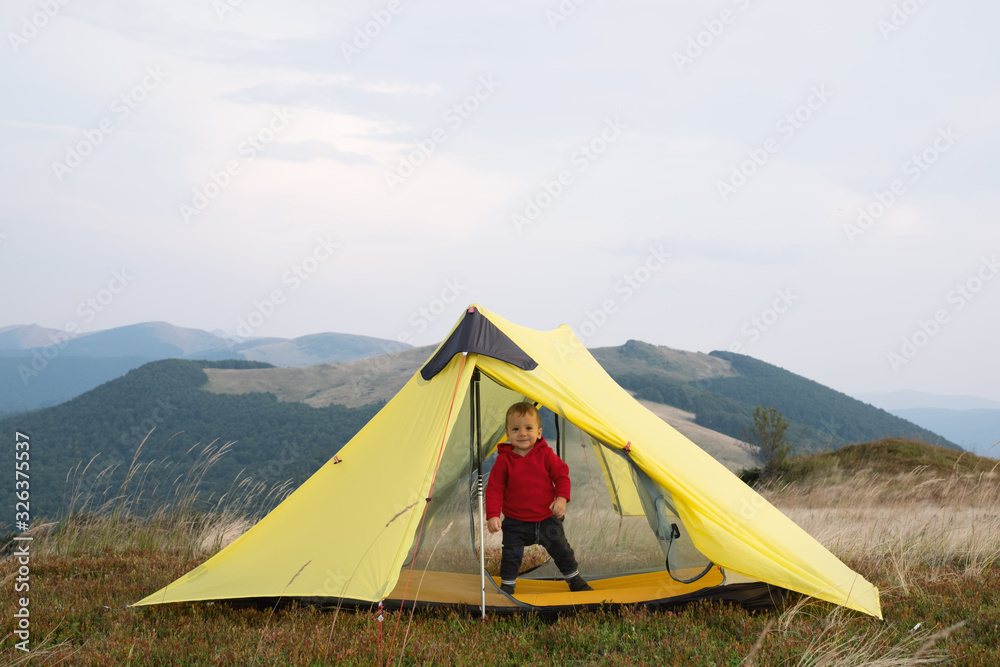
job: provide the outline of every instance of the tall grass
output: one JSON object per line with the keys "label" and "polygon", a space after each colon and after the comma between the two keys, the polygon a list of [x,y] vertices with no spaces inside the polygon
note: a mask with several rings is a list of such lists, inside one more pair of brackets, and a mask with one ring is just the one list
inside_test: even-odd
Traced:
{"label": "tall grass", "polygon": [[[785,610],[756,614],[710,602],[662,612],[629,609],[546,618],[531,616],[488,619],[485,623],[438,612],[386,612],[386,625],[406,621],[397,645],[395,629],[385,659],[393,663],[679,664],[918,665],[951,659],[966,664],[999,664],[1000,616],[993,591],[1000,581],[996,566],[1000,550],[1000,478],[995,471],[976,474],[919,469],[907,474],[834,471],[818,480],[764,489],[764,495],[835,554],[881,587],[885,623],[829,604],[802,598]],[[364,613],[336,616],[293,607],[260,611],[197,604],[132,610],[123,606],[181,573],[243,531],[290,492],[288,483],[271,485],[239,475],[226,493],[216,497],[199,490],[206,471],[228,452],[230,444],[215,442],[193,448],[197,463],[184,469],[169,460],[143,461],[138,453],[125,469],[93,468],[94,461],[77,465],[66,480],[72,490],[66,515],[57,523],[34,527],[33,564],[40,572],[32,592],[39,639],[46,638],[32,664],[161,664],[171,661],[224,664],[374,664],[382,626]],[[641,541],[615,517],[581,512],[582,503],[566,521],[578,525],[574,548],[613,558]],[[455,558],[474,565],[468,527],[443,512],[428,532],[426,560],[441,566],[454,545]],[[487,541],[487,554],[500,551],[497,535]],[[458,493],[457,507],[464,513],[469,500]],[[608,538],[590,541],[587,533],[600,531]],[[12,664],[23,656],[8,652]]]}
{"label": "tall grass", "polygon": [[1000,560],[1000,474],[995,470],[979,473],[953,472],[943,473],[921,468],[906,474],[882,474],[866,471],[846,476],[834,470],[834,476],[816,483],[791,485],[766,490],[764,494],[789,517],[842,559],[875,570],[889,568],[897,585],[907,589],[912,571],[939,568],[955,568],[968,574],[979,574]]}
{"label": "tall grass", "polygon": [[232,449],[233,442],[196,444],[185,453],[194,455],[194,462],[183,464],[169,459],[143,460],[142,456],[148,433],[123,472],[121,483],[116,481],[120,467],[114,464],[94,471],[96,456],[86,463],[80,462],[67,473],[68,502],[65,511],[58,521],[34,525],[30,532],[36,536],[37,552],[66,556],[104,551],[152,550],[178,552],[186,557],[216,551],[235,539],[292,492],[291,481],[270,484],[239,473],[225,494],[205,494],[201,487],[207,471]]}
{"label": "tall grass", "polygon": [[[787,643],[793,642],[802,646],[796,665],[800,666],[825,665],[879,667],[902,667],[943,662],[949,659],[949,653],[938,644],[965,625],[965,621],[960,621],[937,631],[918,628],[910,630],[902,635],[888,623],[879,624],[865,632],[860,632],[850,623],[849,614],[843,607],[821,608],[810,599],[803,599],[766,624],[742,663],[748,667],[758,664],[758,657],[765,642],[772,634],[778,642]],[[803,634],[803,627],[810,625],[803,616],[812,616],[819,621],[818,628],[813,624],[810,632]]]}

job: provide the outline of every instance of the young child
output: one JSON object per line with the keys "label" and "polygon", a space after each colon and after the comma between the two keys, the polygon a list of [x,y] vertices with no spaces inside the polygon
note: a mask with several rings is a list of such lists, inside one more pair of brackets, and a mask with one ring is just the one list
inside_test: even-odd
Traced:
{"label": "young child", "polygon": [[503,530],[501,569],[501,589],[508,594],[514,593],[525,545],[540,544],[549,553],[568,583],[571,591],[593,590],[580,575],[574,553],[565,536],[562,521],[570,494],[570,482],[567,465],[557,457],[542,436],[541,420],[537,409],[531,403],[521,402],[511,406],[506,413],[506,433],[508,442],[499,445],[497,461],[491,471],[485,497],[487,526],[491,534]]}

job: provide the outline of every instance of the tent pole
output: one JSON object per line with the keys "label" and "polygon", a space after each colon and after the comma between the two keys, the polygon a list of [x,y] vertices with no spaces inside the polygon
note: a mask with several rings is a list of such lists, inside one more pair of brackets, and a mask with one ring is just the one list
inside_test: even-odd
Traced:
{"label": "tent pole", "polygon": [[476,427],[476,446],[478,474],[479,536],[479,546],[481,565],[481,617],[485,620],[486,612],[485,598],[486,594],[485,569],[485,522],[482,458],[481,435],[480,392],[480,373],[477,367],[473,372],[474,408]]}
{"label": "tent pole", "polygon": [[560,429],[559,422],[560,417],[559,413],[554,413],[554,417],[556,433],[556,454],[558,458],[563,458],[561,431]]}
{"label": "tent pole", "polygon": [[481,566],[481,605],[482,613],[481,617],[485,620],[486,614],[486,610],[485,597],[486,593],[485,572],[485,549],[483,523],[484,517],[483,484],[483,479],[481,475],[479,478],[479,503],[480,525],[480,544]]}

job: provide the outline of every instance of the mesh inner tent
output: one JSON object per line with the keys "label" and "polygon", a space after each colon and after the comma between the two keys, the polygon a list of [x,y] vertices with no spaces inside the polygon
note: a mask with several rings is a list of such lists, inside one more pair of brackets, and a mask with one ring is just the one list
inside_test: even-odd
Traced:
{"label": "mesh inner tent", "polygon": [[[465,397],[454,428],[444,447],[431,502],[427,508],[423,532],[403,567],[409,569],[412,560],[414,569],[479,575],[481,569],[478,550],[478,487],[479,455],[477,451],[477,430],[474,411],[474,387],[470,387]],[[504,440],[506,411],[511,404],[525,400],[523,395],[482,376],[479,385],[479,401],[480,409],[479,438],[484,457]]]}
{"label": "mesh inner tent", "polygon": [[[594,438],[564,418],[539,405],[545,439],[568,466],[573,489],[564,524],[567,538],[575,552],[581,573],[587,580],[641,573],[667,571],[677,581],[694,581],[708,570],[712,565],[692,544],[677,513],[671,495],[637,468],[625,455]],[[481,452],[477,448],[473,388],[465,396],[455,427],[444,447],[433,494],[419,539],[403,570],[480,575],[478,473],[481,461],[485,486],[496,455],[496,446],[505,440],[505,413],[510,404],[529,399],[482,374],[479,385]],[[561,580],[562,574],[541,547],[527,547],[519,578]],[[486,571],[495,578],[499,575],[502,535],[485,532]]]}
{"label": "mesh inner tent", "polygon": [[[682,523],[676,515],[670,494],[638,469],[625,455],[594,438],[564,418],[553,415],[547,421],[558,424],[559,438],[545,430],[548,441],[568,465],[572,484],[572,499],[568,506],[564,526],[567,537],[576,554],[581,573],[588,579],[668,570],[676,580],[693,580],[712,565],[690,542]],[[528,578],[562,578],[553,562],[524,576]],[[665,543],[661,536],[670,536]]]}

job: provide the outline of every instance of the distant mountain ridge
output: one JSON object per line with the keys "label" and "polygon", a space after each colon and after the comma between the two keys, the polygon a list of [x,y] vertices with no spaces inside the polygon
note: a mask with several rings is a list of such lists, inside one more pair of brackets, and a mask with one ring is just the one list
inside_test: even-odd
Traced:
{"label": "distant mountain ridge", "polygon": [[[612,378],[640,400],[675,408],[660,416],[686,414],[690,424],[737,441],[751,424],[753,411],[757,405],[774,406],[793,424],[787,436],[802,451],[834,449],[847,444],[891,437],[912,438],[958,450],[958,445],[939,434],[798,375],[750,357],[723,352],[695,353],[631,340],[620,347],[594,348],[590,352]],[[388,401],[423,364],[434,348],[424,347],[350,363],[315,367],[246,370],[207,369],[206,390],[221,394],[271,393],[281,401],[303,402],[316,407],[337,404],[355,408],[374,401]]]}
{"label": "distant mountain ridge", "polygon": [[[276,337],[241,338],[224,336],[198,329],[177,326],[164,322],[146,322],[72,336],[62,331],[33,325],[14,325],[0,329],[0,356],[33,356],[35,352],[53,357],[53,349],[66,356],[99,357],[194,358],[211,358],[244,359],[272,363],[286,356],[293,361],[302,360],[306,363],[288,363],[279,365],[305,365],[353,360],[411,346],[386,339],[342,333],[322,333],[306,335],[291,339]],[[268,355],[271,359],[257,358]]]}
{"label": "distant mountain ridge", "polygon": [[898,392],[858,394],[858,398],[886,410],[891,413],[942,435],[970,451],[980,455],[995,457],[1000,455],[1000,402],[973,396],[940,395],[915,391],[896,391]]}
{"label": "distant mountain ridge", "polygon": [[239,339],[197,329],[177,326],[164,322],[147,322],[72,336],[64,331],[32,325],[14,325],[0,328],[0,415],[56,405],[151,361],[173,358],[216,361],[225,360],[261,361],[277,366],[296,367],[361,359],[411,347],[391,340],[341,333],[319,333],[288,339],[276,337]]}
{"label": "distant mountain ridge", "polygon": [[[100,498],[111,498],[146,434],[154,429],[142,455],[184,466],[194,465],[193,446],[235,441],[230,452],[214,467],[206,490],[215,494],[225,493],[240,470],[269,483],[290,479],[296,485],[313,473],[415,374],[431,353],[432,347],[408,349],[362,360],[305,367],[264,367],[264,363],[244,360],[211,362],[174,359],[154,361],[59,405],[0,420],[0,436],[12,440],[14,430],[31,434],[32,441],[46,444],[32,460],[32,479],[42,488],[31,500],[51,515],[59,511],[73,491],[66,486],[67,469],[93,460],[87,484],[101,483]],[[733,470],[751,463],[738,442],[757,404],[773,405],[793,423],[788,433],[798,451],[835,449],[845,444],[889,437],[913,438],[957,449],[956,445],[941,436],[788,371],[744,355],[717,352],[707,355],[631,341],[622,346],[591,351],[605,370],[651,410]],[[171,480],[184,471],[172,467]],[[57,377],[43,372],[39,380]],[[66,357],[83,362],[97,359]],[[116,472],[101,473],[117,465]]]}
{"label": "distant mountain ridge", "polygon": [[956,410],[929,408],[916,409],[894,410],[890,412],[946,436],[971,452],[981,455],[997,458],[1000,454],[1000,409],[978,409]]}
{"label": "distant mountain ridge", "polygon": [[758,405],[774,407],[791,423],[787,436],[797,451],[836,449],[847,444],[893,437],[909,438],[960,450],[957,444],[935,432],[771,364],[740,354],[716,351],[707,354],[687,352],[636,341],[629,341],[619,348],[600,348],[592,351],[596,359],[615,380],[638,398],[666,404],[695,414],[695,423],[738,439],[752,423],[753,410]]}
{"label": "distant mountain ridge", "polygon": [[[336,404],[317,409],[301,403],[279,403],[274,396],[258,392],[229,397],[203,391],[206,367],[233,366],[260,366],[260,362],[234,360],[215,362],[168,359],[148,363],[59,405],[0,419],[0,435],[13,442],[15,432],[28,434],[31,440],[31,516],[55,516],[71,507],[75,493],[92,497],[91,510],[116,497],[134,460],[140,462],[144,477],[150,469],[151,487],[169,487],[199,463],[199,451],[219,451],[228,442],[230,451],[205,471],[203,490],[216,499],[227,492],[238,477],[274,484],[289,480],[296,486],[324,463],[374,415],[380,404],[350,409]],[[0,495],[6,516],[12,517],[14,495],[9,491]],[[13,470],[14,447],[7,447],[0,459]]]}
{"label": "distant mountain ridge", "polygon": [[0,352],[8,350],[22,350],[49,345],[53,342],[52,336],[62,333],[54,329],[50,329],[33,324],[31,325],[13,325],[0,328]]}
{"label": "distant mountain ridge", "polygon": [[1000,410],[1000,401],[974,396],[952,395],[943,395],[911,390],[902,390],[891,392],[869,392],[854,394],[856,398],[888,411],[919,409],[941,409],[954,410],[995,409]]}

